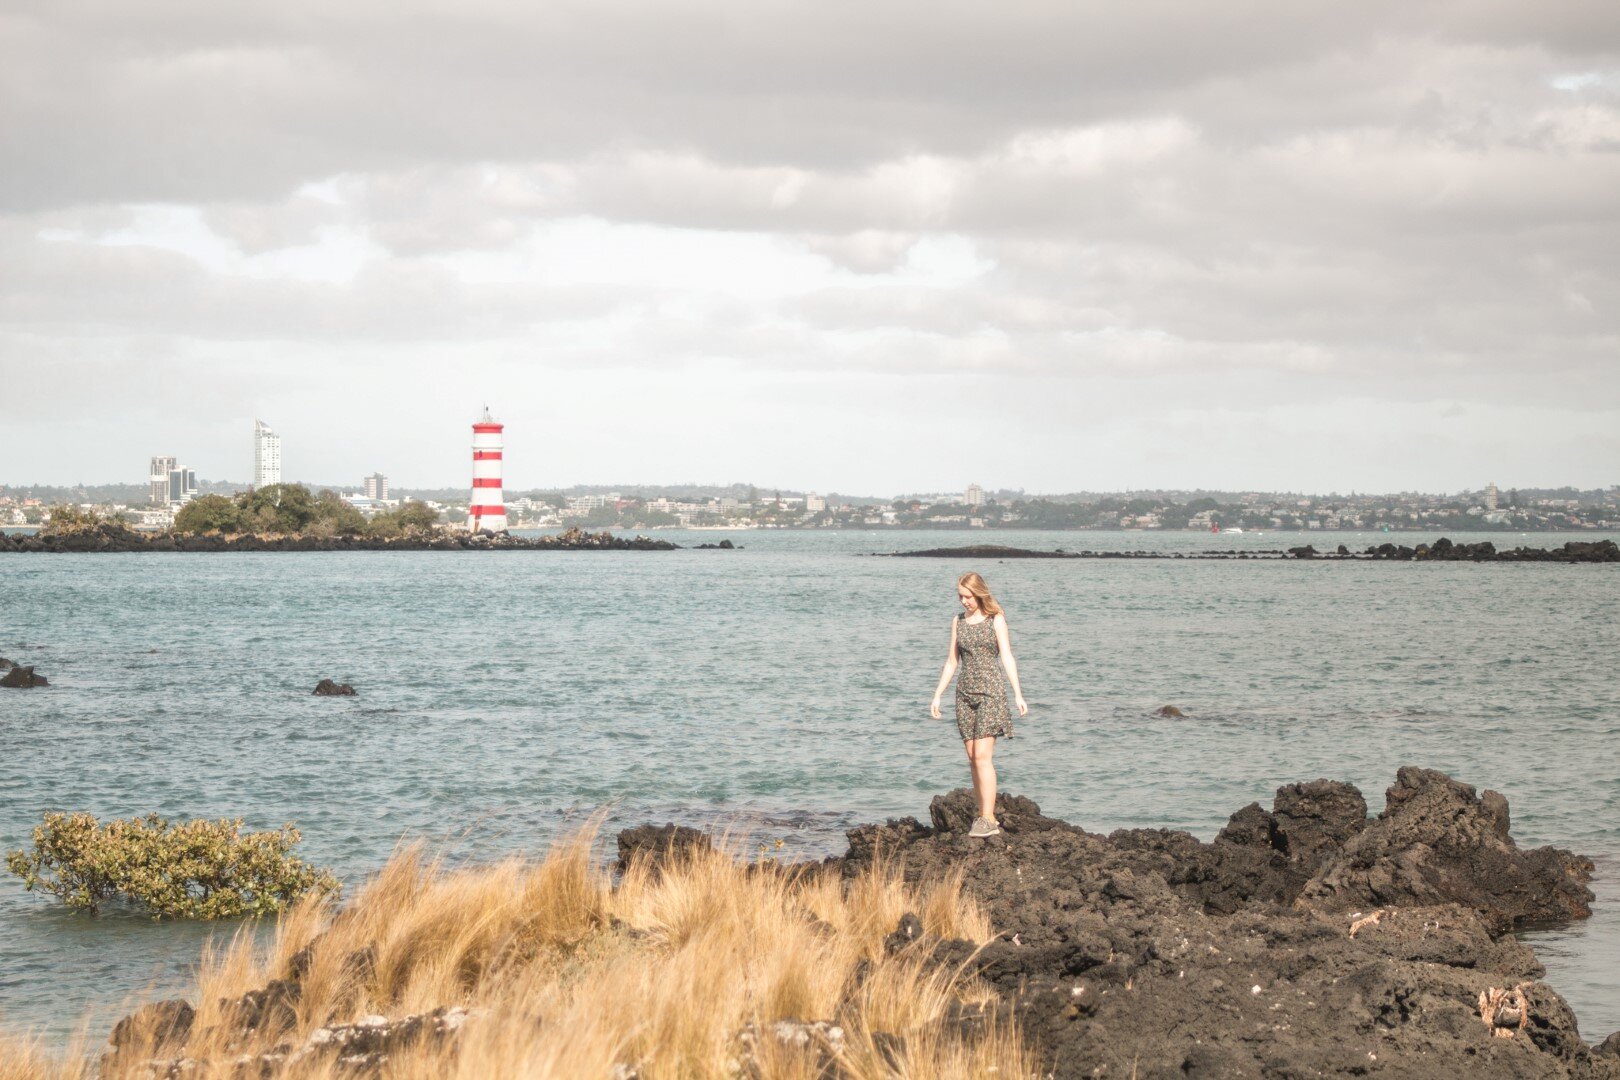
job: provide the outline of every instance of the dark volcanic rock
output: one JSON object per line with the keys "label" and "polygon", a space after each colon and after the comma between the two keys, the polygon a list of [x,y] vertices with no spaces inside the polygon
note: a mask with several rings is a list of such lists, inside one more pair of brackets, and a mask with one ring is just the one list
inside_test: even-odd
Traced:
{"label": "dark volcanic rock", "polygon": [[147,1004],[117,1022],[110,1036],[110,1043],[115,1048],[160,1046],[166,1043],[183,1043],[190,1033],[195,1019],[195,1010],[188,1001],[172,999]]}
{"label": "dark volcanic rock", "polygon": [[[1027,798],[999,797],[1003,835],[977,841],[965,835],[975,804],[965,789],[933,800],[930,827],[908,818],[853,830],[841,870],[851,876],[880,859],[917,881],[960,872],[965,888],[989,913],[1001,937],[987,947],[927,940],[915,920],[903,920],[885,943],[890,950],[921,948],[943,965],[964,965],[999,991],[1056,1077],[1385,1076],[1440,1080],[1463,1076],[1620,1078],[1620,1059],[1597,1055],[1580,1042],[1573,1017],[1526,946],[1502,930],[1527,920],[1584,911],[1584,860],[1550,849],[1524,853],[1511,845],[1505,801],[1424,769],[1402,769],[1382,816],[1369,822],[1364,798],[1352,785],[1323,780],[1280,787],[1269,811],[1256,803],[1237,812],[1212,844],[1172,830],[1123,829],[1105,838],[1045,815]],[[1506,1026],[1495,1032],[1480,1018],[1480,993],[1523,987],[1529,1016],[1492,1011]]]}
{"label": "dark volcanic rock", "polygon": [[1061,550],[1048,552],[994,545],[974,545],[964,547],[892,552],[887,554],[891,557],[1001,559],[1010,558],[1038,558],[1055,559],[1078,558],[1078,554]]}
{"label": "dark volcanic rock", "polygon": [[357,692],[351,685],[338,683],[330,679],[321,679],[312,693],[316,696],[356,696]]}
{"label": "dark volcanic rock", "polygon": [[1399,770],[1396,784],[1387,790],[1385,811],[1333,854],[1303,890],[1301,899],[1317,907],[1349,908],[1354,906],[1459,904],[1478,911],[1495,932],[1530,923],[1587,917],[1593,895],[1585,885],[1593,871],[1591,861],[1552,847],[1521,851],[1510,838],[1507,799],[1493,791],[1476,797],[1474,788],[1437,772],[1408,766]]}
{"label": "dark volcanic rock", "polygon": [[620,831],[617,838],[620,871],[639,858],[645,860],[655,871],[664,860],[695,850],[703,851],[712,850],[712,842],[708,834],[696,829],[671,823],[661,826],[645,825]]}
{"label": "dark volcanic rock", "polygon": [[0,677],[0,687],[11,688],[29,688],[45,686],[49,685],[48,680],[43,676],[36,673],[33,667],[14,664],[5,669],[4,675]]}

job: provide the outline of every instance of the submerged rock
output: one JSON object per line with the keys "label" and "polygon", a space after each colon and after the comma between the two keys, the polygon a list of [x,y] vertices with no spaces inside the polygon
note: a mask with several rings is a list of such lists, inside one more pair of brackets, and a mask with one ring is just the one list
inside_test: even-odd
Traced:
{"label": "submerged rock", "polygon": [[1182,710],[1175,706],[1166,704],[1155,711],[1154,715],[1165,718],[1185,718],[1186,714]]}
{"label": "submerged rock", "polygon": [[357,692],[351,685],[338,683],[331,679],[323,678],[317,685],[312,693],[316,696],[356,696]]}

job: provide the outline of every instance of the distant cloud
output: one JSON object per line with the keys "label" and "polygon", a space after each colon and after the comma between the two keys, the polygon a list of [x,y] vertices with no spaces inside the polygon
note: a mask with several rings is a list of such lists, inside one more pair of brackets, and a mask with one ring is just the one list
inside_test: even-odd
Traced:
{"label": "distant cloud", "polygon": [[[405,485],[461,483],[465,420],[488,397],[536,438],[511,469],[538,481],[735,479],[874,492],[960,487],[963,474],[1030,489],[1191,485],[1357,489],[1615,481],[1620,375],[1620,24],[1602,4],[1372,0],[1358,5],[941,3],[736,5],[621,0],[564,8],[503,2],[232,5],[95,3],[25,3],[0,16],[0,376],[35,387],[32,409],[0,426],[0,482],[134,477],[144,456],[178,447],[208,476],[246,477],[244,424],[265,413],[284,435],[289,473],[335,479],[383,468]],[[951,440],[977,425],[994,434],[971,469]]]}

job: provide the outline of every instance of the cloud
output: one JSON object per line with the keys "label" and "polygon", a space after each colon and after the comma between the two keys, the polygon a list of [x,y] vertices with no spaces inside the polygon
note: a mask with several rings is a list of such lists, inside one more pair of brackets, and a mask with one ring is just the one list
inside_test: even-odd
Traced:
{"label": "cloud", "polygon": [[[1275,417],[1310,416],[1323,445],[1298,459],[1330,473],[1377,408],[1423,429],[1440,416],[1458,453],[1423,457],[1434,486],[1459,486],[1470,453],[1489,443],[1499,478],[1544,478],[1550,432],[1620,410],[1620,24],[1589,3],[1428,0],[1325,6],[1240,0],[1227,4],[778,4],[744,10],[713,0],[525,6],[502,2],[235,5],[15,3],[1,16],[0,374],[31,376],[61,395],[67,422],[98,430],[127,409],[126,384],[208,386],[220,413],[312,408],[285,387],[295,377],[426,426],[461,424],[459,395],[556,402],[666,436],[685,449],[657,458],[690,473],[736,440],[682,438],[668,411],[704,416],[722,402],[761,460],[825,489],[956,487],[922,437],[907,400],[959,419],[967,398],[990,402],[1020,426],[1004,464],[1014,485],[1120,486],[1071,480],[1045,444],[1110,457],[1072,432],[1071,402],[1101,402],[1115,436],[1151,438],[1167,421],[1228,454],[1232,485],[1256,487],[1287,472],[1193,421],[1200,409],[1230,428],[1300,433]],[[60,463],[7,425],[0,458],[29,474],[104,475],[89,438]],[[865,424],[856,454],[829,456],[785,433],[817,425],[839,401]],[[1176,485],[1192,466],[1156,449],[1146,466],[1119,464],[1120,481]],[[1601,455],[1585,454],[1558,481],[1610,483]],[[412,468],[439,483],[459,476],[459,462],[423,455]],[[386,428],[367,414],[363,437],[381,446]]]}

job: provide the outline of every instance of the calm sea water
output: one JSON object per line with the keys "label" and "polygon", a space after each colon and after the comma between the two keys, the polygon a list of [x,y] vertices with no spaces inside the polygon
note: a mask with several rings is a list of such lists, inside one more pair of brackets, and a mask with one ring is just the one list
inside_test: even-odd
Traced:
{"label": "calm sea water", "polygon": [[[0,654],[36,665],[53,680],[48,691],[0,691],[0,848],[20,847],[44,810],[244,818],[255,828],[295,820],[305,833],[301,853],[354,881],[381,863],[402,835],[431,837],[470,858],[535,851],[600,807],[616,825],[646,820],[720,823],[786,840],[790,855],[841,851],[844,828],[892,815],[925,815],[930,797],[968,780],[953,723],[929,720],[926,705],[944,655],[960,562],[863,558],[865,552],[991,541],[1034,547],[1183,550],[1286,547],[1301,535],[757,532],[730,533],[744,551],[15,556],[0,557]],[[1109,561],[976,563],[1007,607],[1031,713],[997,755],[1003,786],[1088,829],[1169,825],[1209,838],[1233,811],[1284,783],[1324,776],[1358,783],[1376,811],[1398,765],[1416,763],[1507,794],[1520,844],[1556,843],[1598,857],[1600,902],[1593,920],[1533,936],[1553,984],[1571,1000],[1588,1039],[1620,1028],[1620,637],[1620,572],[1613,566]],[[210,928],[124,916],[76,917],[0,878],[0,1027],[65,1035],[88,1011],[96,1040],[122,1001],[151,987],[180,986]],[[309,692],[321,676],[354,683],[358,699],[315,699]],[[1316,546],[1379,542],[1372,534],[1310,534]],[[1187,710],[1184,721],[1150,716],[1163,703]],[[665,534],[690,544],[728,534]]]}

